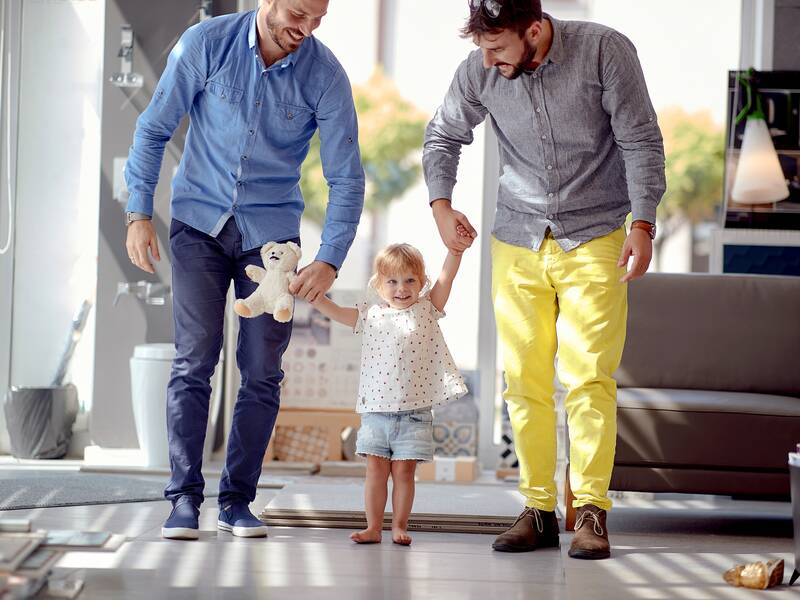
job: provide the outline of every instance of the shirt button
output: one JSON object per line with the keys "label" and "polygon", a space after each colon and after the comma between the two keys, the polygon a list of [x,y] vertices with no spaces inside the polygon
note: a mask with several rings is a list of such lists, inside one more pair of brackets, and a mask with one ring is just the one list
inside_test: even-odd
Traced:
{"label": "shirt button", "polygon": [[548,139],[547,138],[547,136],[545,135],[541,135],[541,139],[544,140]]}
{"label": "shirt button", "polygon": [[254,134],[254,130],[252,129],[250,129],[249,132],[250,135],[253,135]]}
{"label": "shirt button", "polygon": [[240,187],[244,184],[241,181],[237,181],[236,183],[237,187]]}
{"label": "shirt button", "polygon": [[241,160],[246,160],[249,158],[245,155],[242,155],[241,158]]}
{"label": "shirt button", "polygon": [[255,103],[257,107],[261,105],[261,101],[259,100],[255,101]]}
{"label": "shirt button", "polygon": [[552,198],[553,196],[554,198],[554,194],[552,193],[548,193],[548,197]]}
{"label": "shirt button", "polygon": [[541,109],[540,107],[536,107],[535,111],[538,113],[541,113]]}
{"label": "shirt button", "polygon": [[293,114],[292,112],[288,112],[287,114],[287,118],[291,120],[292,118],[293,120]]}
{"label": "shirt button", "polygon": [[553,166],[551,165],[547,165],[547,170],[552,170],[553,168]]}

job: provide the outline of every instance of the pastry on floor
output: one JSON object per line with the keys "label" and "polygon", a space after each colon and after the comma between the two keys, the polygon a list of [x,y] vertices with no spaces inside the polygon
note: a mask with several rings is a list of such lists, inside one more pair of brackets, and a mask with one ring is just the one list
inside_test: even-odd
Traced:
{"label": "pastry on floor", "polygon": [[742,565],[737,565],[725,572],[723,576],[725,581],[731,585],[738,587],[744,587],[754,589],[766,589],[781,584],[783,580],[784,572],[784,559],[778,559],[764,562],[761,561]]}

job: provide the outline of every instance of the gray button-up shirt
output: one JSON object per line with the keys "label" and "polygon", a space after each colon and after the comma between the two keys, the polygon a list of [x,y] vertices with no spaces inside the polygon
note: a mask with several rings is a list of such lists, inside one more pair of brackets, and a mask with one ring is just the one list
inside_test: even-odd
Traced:
{"label": "gray button-up shirt", "polygon": [[565,251],[619,228],[630,211],[634,219],[655,223],[657,206],[665,190],[663,141],[634,46],[625,36],[605,26],[588,22],[560,21],[546,15],[553,27],[552,45],[543,63],[534,71],[508,81],[494,68],[483,68],[481,49],[472,52],[457,70],[448,93],[426,130],[423,158],[424,173],[431,201],[440,198],[452,199],[461,146],[473,142],[472,130],[488,116],[498,139],[500,163],[496,218],[492,233],[503,242],[538,250],[548,228]]}

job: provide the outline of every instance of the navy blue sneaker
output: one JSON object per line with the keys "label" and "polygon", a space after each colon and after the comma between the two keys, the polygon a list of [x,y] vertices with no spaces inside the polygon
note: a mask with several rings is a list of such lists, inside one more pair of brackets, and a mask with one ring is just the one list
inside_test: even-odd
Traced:
{"label": "navy blue sneaker", "polygon": [[199,512],[199,508],[195,506],[190,497],[184,496],[177,500],[170,515],[162,528],[162,537],[168,539],[197,540],[199,536],[199,526],[198,522]]}
{"label": "navy blue sneaker", "polygon": [[218,529],[231,532],[234,536],[243,537],[267,537],[267,527],[257,518],[251,513],[247,504],[243,503],[234,503],[221,508],[218,520]]}

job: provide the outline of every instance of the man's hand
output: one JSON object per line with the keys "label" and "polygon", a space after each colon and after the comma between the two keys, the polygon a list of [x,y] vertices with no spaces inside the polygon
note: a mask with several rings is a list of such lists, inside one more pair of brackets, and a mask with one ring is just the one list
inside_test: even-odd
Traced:
{"label": "man's hand", "polygon": [[465,250],[471,246],[477,234],[466,216],[462,213],[453,209],[449,200],[445,199],[437,199],[431,204],[434,217],[442,240],[450,252],[457,256],[461,255]]}
{"label": "man's hand", "polygon": [[156,261],[160,261],[160,257],[156,233],[151,220],[147,219],[133,221],[128,227],[127,236],[126,247],[129,258],[134,265],[149,273],[154,273],[155,270],[148,255],[148,249]]}
{"label": "man's hand", "polygon": [[297,276],[289,285],[289,291],[294,295],[311,303],[317,300],[320,295],[324,295],[331,287],[335,279],[336,272],[333,266],[327,263],[320,261],[315,261],[299,270]]}
{"label": "man's hand", "polygon": [[628,260],[632,255],[633,259],[631,267],[620,280],[623,283],[637,279],[645,274],[649,266],[652,256],[652,241],[648,233],[641,229],[636,228],[631,230],[624,243],[618,265],[620,267],[627,266]]}

